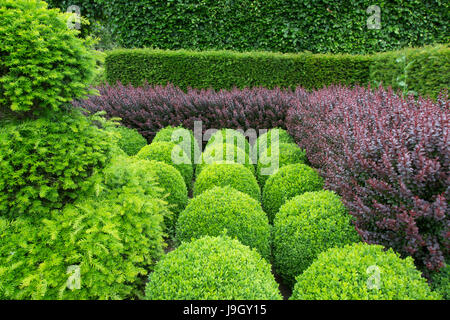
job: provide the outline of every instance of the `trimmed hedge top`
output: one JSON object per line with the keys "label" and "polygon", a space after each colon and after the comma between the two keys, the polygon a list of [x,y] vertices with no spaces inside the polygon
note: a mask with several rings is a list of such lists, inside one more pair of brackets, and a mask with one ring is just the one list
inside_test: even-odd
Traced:
{"label": "trimmed hedge top", "polygon": [[340,248],[334,248],[322,253],[304,273],[298,277],[291,299],[306,300],[408,300],[415,299],[419,300],[440,299],[439,295],[431,291],[425,279],[415,267],[411,258],[402,259],[390,249],[386,252],[382,246],[357,243]]}
{"label": "trimmed hedge top", "polygon": [[337,195],[329,191],[318,191],[305,193],[289,200],[281,207],[274,220],[273,239],[274,266],[280,276],[293,287],[295,277],[301,274],[314,260],[320,253],[330,248],[346,245],[359,240],[358,234],[353,226],[351,217]]}
{"label": "trimmed hedge top", "polygon": [[118,81],[136,86],[142,85],[144,80],[153,85],[171,83],[183,89],[190,87],[197,88],[230,89],[234,87],[241,88],[263,86],[268,88],[281,87],[292,87],[302,86],[309,89],[322,87],[333,83],[354,84],[366,84],[369,80],[369,67],[371,59],[365,56],[339,55],[285,54],[262,52],[241,53],[226,51],[208,51],[202,52],[181,50],[177,51],[170,51],[146,49],[120,49],[109,52],[105,60],[107,82],[114,84]]}
{"label": "trimmed hedge top", "polygon": [[118,145],[127,155],[132,156],[136,155],[143,147],[147,145],[147,140],[135,129],[131,129],[127,127],[121,126],[116,127],[111,127],[106,129],[115,132],[119,133]]}
{"label": "trimmed hedge top", "polygon": [[237,238],[244,244],[257,249],[264,258],[269,259],[270,255],[270,236],[271,228],[269,224],[268,219],[259,202],[248,195],[234,189],[231,187],[228,186],[224,187],[215,187],[204,192],[191,200],[185,210],[181,213],[177,222],[176,235],[177,240],[182,241],[189,241],[194,238],[199,238],[206,235],[213,236],[221,235],[225,229],[229,236]]}
{"label": "trimmed hedge top", "polygon": [[238,241],[225,237],[207,237],[188,243],[183,243],[180,247],[166,255],[157,265],[154,272],[150,276],[146,288],[146,298],[153,300],[278,300],[282,298],[268,262],[263,259],[256,250],[252,250]]}

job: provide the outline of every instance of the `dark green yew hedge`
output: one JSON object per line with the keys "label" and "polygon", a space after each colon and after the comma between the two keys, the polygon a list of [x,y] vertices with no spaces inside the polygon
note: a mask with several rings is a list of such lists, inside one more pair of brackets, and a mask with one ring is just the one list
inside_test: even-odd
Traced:
{"label": "dark green yew hedge", "polygon": [[320,54],[316,55],[308,53],[296,54],[286,54],[262,52],[243,53],[228,51],[207,51],[203,52],[182,50],[178,51],[172,51],[145,49],[136,49],[130,50],[120,49],[109,52],[105,60],[107,77],[107,81],[112,84],[119,81],[125,84],[141,85],[145,80],[152,85],[171,83],[184,89],[188,87],[199,88],[229,89],[235,87],[239,88],[261,86],[270,88],[279,87],[291,87],[302,86],[309,89],[318,88],[334,83],[340,83],[349,85],[358,84],[366,84],[369,80],[369,67],[371,59],[366,56]]}
{"label": "dark green yew hedge", "polygon": [[112,84],[119,82],[139,86],[146,82],[152,85],[163,85],[170,83],[184,90],[188,87],[202,89],[206,88],[225,89],[263,86],[267,88],[281,87],[290,88],[301,86],[306,89],[315,89],[332,84],[356,85],[381,84],[405,91],[414,91],[419,94],[435,97],[440,90],[449,86],[450,80],[450,48],[446,46],[436,46],[382,53],[372,55],[326,54],[313,54],[309,53],[289,54],[262,52],[204,51],[205,52],[181,50],[176,51],[145,49],[120,49],[109,52],[105,62],[107,81]]}

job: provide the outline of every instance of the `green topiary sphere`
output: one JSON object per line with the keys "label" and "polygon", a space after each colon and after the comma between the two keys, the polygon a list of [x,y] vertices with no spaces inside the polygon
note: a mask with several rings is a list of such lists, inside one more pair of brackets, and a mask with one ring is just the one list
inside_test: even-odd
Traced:
{"label": "green topiary sphere", "polygon": [[[152,142],[162,142],[160,141],[169,142],[173,142],[179,145],[185,152],[187,156],[191,158],[191,162],[195,167],[196,162],[195,159],[200,157],[201,153],[198,141],[196,140],[192,131],[184,128],[181,126],[176,127],[168,126],[158,131]],[[172,139],[172,134],[174,136]]]}
{"label": "green topiary sphere", "polygon": [[187,187],[190,189],[192,185],[193,173],[193,167],[190,160],[185,153],[179,146],[174,143],[170,142],[154,142],[151,144],[146,146],[140,150],[136,156],[141,159],[152,160],[160,161],[168,164],[173,166],[180,172],[184,179]]}
{"label": "green topiary sphere", "polygon": [[116,140],[113,133],[102,130],[93,125],[93,121],[98,121],[99,117],[86,117],[76,110],[68,112],[55,112],[36,120],[27,120],[2,123],[0,130],[0,215],[16,216],[22,214],[45,214],[54,209],[61,209],[65,204],[73,202],[80,194],[90,187],[89,177],[97,170],[103,169],[117,152]]}
{"label": "green topiary sphere", "polygon": [[260,189],[255,177],[249,169],[240,164],[211,164],[206,166],[198,176],[195,182],[193,193],[194,197],[199,195],[206,191],[211,189],[217,186],[222,187],[229,186],[237,190],[247,194],[259,201],[261,196]]}
{"label": "green topiary sphere", "polygon": [[303,163],[307,162],[306,153],[295,144],[291,143],[278,143],[278,149],[272,145],[266,149],[266,151],[261,153],[258,159],[257,167],[256,171],[258,180],[262,188],[263,187],[269,176],[277,172],[279,168],[290,164]]}
{"label": "green topiary sphere", "polygon": [[450,268],[448,263],[443,267],[439,270],[439,271],[432,274],[431,279],[432,280],[431,285],[434,291],[441,295],[444,300],[450,300]]}
{"label": "green topiary sphere", "polygon": [[178,241],[189,241],[194,238],[199,238],[206,235],[216,236],[221,235],[226,228],[228,236],[235,237],[244,244],[257,249],[264,258],[269,259],[270,255],[270,236],[271,229],[266,215],[262,209],[258,201],[245,194],[228,186],[226,187],[216,187],[204,192],[191,200],[185,210],[180,214],[177,222],[176,237]]}
{"label": "green topiary sphere", "polygon": [[166,255],[157,265],[154,272],[149,276],[149,281],[146,287],[146,298],[152,300],[281,300],[281,296],[276,282],[271,272],[271,266],[255,251],[237,241],[224,236],[218,237],[211,237],[207,236],[189,243],[183,243],[180,247]]}
{"label": "green topiary sphere", "polygon": [[87,48],[92,45],[91,41],[78,37],[79,31],[68,29],[69,14],[64,14],[55,9],[49,10],[45,2],[38,0],[1,0],[0,5],[0,58],[0,110],[7,109],[17,112],[31,111],[35,112],[60,110],[61,106],[70,102],[75,98],[83,97],[89,92],[88,85],[93,77],[96,63],[93,53]]}
{"label": "green topiary sphere", "polygon": [[[294,139],[290,136],[286,130],[279,128],[273,128],[262,134],[258,138],[252,148],[252,156],[256,161],[262,152],[263,152],[275,142],[284,143],[295,143]],[[272,136],[272,133],[276,133],[276,134]]]}
{"label": "green topiary sphere", "polygon": [[415,267],[411,258],[402,259],[390,249],[386,252],[382,246],[357,243],[340,248],[333,248],[320,254],[312,264],[304,273],[297,277],[291,300],[411,300],[440,299],[439,295],[431,291],[426,281]]}
{"label": "green topiary sphere", "polygon": [[303,164],[292,164],[280,168],[277,173],[273,174],[266,182],[263,190],[262,199],[263,208],[267,213],[271,222],[282,205],[288,200],[298,195],[300,195],[306,192],[317,191],[323,188],[323,180],[315,170]]}
{"label": "green topiary sphere", "polygon": [[319,254],[327,249],[348,244],[359,241],[359,237],[352,223],[352,219],[337,195],[329,191],[306,192],[289,200],[281,207],[274,220],[273,237],[273,253],[275,270],[289,285],[293,286],[295,282],[295,277],[301,274],[314,260]]}
{"label": "green topiary sphere", "polygon": [[255,175],[255,167],[252,163],[249,155],[245,151],[238,147],[233,145],[227,144],[219,145],[221,144],[212,144],[209,146],[207,146],[202,154],[201,163],[197,166],[196,171],[196,176],[198,176],[205,167],[211,164],[216,163],[226,163],[230,164],[235,163],[244,165],[247,168]]}
{"label": "green topiary sphere", "polygon": [[210,146],[213,144],[232,144],[242,149],[249,155],[251,150],[249,143],[245,137],[240,131],[232,129],[222,129],[215,132],[207,142],[206,147]]}
{"label": "green topiary sphere", "polygon": [[123,126],[119,126],[117,127],[113,127],[106,129],[110,131],[117,132],[120,136],[118,140],[118,145],[127,155],[132,156],[136,155],[143,147],[147,145],[147,141],[137,130],[128,128]]}

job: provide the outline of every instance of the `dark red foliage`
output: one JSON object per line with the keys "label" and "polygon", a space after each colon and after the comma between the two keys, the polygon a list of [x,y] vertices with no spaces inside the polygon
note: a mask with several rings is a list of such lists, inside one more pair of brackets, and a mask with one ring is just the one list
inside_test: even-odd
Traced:
{"label": "dark red foliage", "polygon": [[298,106],[289,111],[287,127],[301,147],[306,149],[310,162],[320,169],[327,182],[327,186],[340,194],[351,213],[356,219],[356,227],[365,242],[385,245],[404,255],[412,255],[419,267],[435,270],[441,267],[449,252],[450,221],[449,216],[450,179],[449,170],[450,155],[449,126],[449,102],[447,94],[442,94],[436,102],[424,99],[402,98],[389,91],[380,88],[372,91],[359,87],[353,89],[337,86],[331,86],[302,97]]}
{"label": "dark red foliage", "polygon": [[92,96],[82,101],[75,101],[74,105],[81,107],[94,112],[105,110],[108,116],[122,118],[122,123],[129,127],[135,128],[150,141],[159,129],[169,125],[177,126],[181,124],[188,129],[193,129],[194,121],[202,121],[204,130],[212,128],[230,128],[246,130],[250,128],[255,129],[269,129],[275,127],[285,127],[285,121],[287,110],[298,102],[296,97],[291,91],[278,89],[271,90],[263,88],[224,90],[218,91],[188,89],[187,93],[171,85],[165,86],[145,86],[136,88],[119,84],[115,86],[102,86],[97,88],[101,96]]}

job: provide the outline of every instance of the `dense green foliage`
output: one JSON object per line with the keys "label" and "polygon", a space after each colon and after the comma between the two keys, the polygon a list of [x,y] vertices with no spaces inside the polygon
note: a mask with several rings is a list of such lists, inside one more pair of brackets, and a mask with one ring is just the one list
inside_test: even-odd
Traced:
{"label": "dense green foliage", "polygon": [[401,90],[406,93],[412,93],[431,96],[435,98],[442,89],[448,89],[450,84],[450,48],[448,46],[429,47],[414,49],[407,49],[375,55],[370,66],[370,80],[373,84],[378,85],[382,83],[385,86],[391,86],[396,90]]}
{"label": "dense green foliage", "polygon": [[440,294],[444,300],[450,300],[450,268],[448,264],[446,264],[445,267],[441,268],[439,272],[434,273],[432,276],[432,286],[433,290]]}
{"label": "dense green foliage", "polygon": [[23,214],[44,214],[63,207],[65,203],[71,202],[90,186],[89,177],[97,170],[101,170],[108,162],[117,149],[114,134],[98,128],[91,123],[102,120],[97,116],[87,118],[78,111],[65,112],[56,112],[46,117],[35,120],[17,120],[4,123],[0,128],[0,213],[12,216]]}
{"label": "dense green foliage", "polygon": [[213,143],[206,147],[202,155],[201,163],[197,165],[196,170],[196,176],[199,176],[203,169],[209,165],[215,163],[235,163],[244,165],[247,168],[254,174],[255,172],[255,167],[252,163],[252,159],[251,159],[249,154],[242,149],[235,145],[230,144],[226,144],[221,145],[217,143]]}
{"label": "dense green foliage", "polygon": [[269,259],[270,255],[270,237],[271,228],[269,224],[268,219],[259,202],[247,195],[228,186],[226,187],[216,187],[206,191],[191,200],[185,210],[181,213],[177,222],[176,237],[178,241],[187,241],[207,235],[212,236],[220,236],[225,230],[230,237],[236,238],[244,244],[256,249],[264,258]]}
{"label": "dense green foliage", "polygon": [[118,80],[125,84],[141,85],[145,80],[152,85],[160,84],[165,85],[169,82],[183,89],[190,87],[197,88],[204,88],[225,89],[263,86],[267,88],[303,86],[308,89],[319,88],[329,84],[338,83],[351,85],[356,84],[366,84],[369,80],[369,68],[371,60],[369,56],[335,55],[316,55],[308,53],[298,54],[284,54],[264,52],[257,52],[241,53],[230,51],[207,51],[203,52],[185,51],[169,51],[145,49],[136,49],[130,50],[120,49],[109,52],[105,60],[106,74],[108,83],[115,84]]}
{"label": "dense green foliage", "polygon": [[351,217],[337,195],[329,191],[306,192],[288,201],[281,207],[274,220],[273,239],[273,245],[274,267],[278,274],[292,287],[295,283],[295,277],[301,274],[314,260],[320,253],[334,247],[346,245],[359,240],[359,236],[351,222]]}
{"label": "dense green foliage", "polygon": [[[260,50],[266,51],[301,52],[306,50],[318,53],[332,52],[337,53],[364,53],[384,51],[439,42],[449,42],[448,25],[450,9],[448,3],[438,0],[421,1],[417,0],[406,1],[396,0],[375,3],[368,0],[354,0],[342,2],[323,0],[242,0],[238,1],[220,0],[182,0],[178,1],[148,0],[127,1],[123,0],[112,0],[105,3],[106,10],[110,13],[113,31],[123,47],[152,47],[164,49],[229,49],[241,51]],[[367,23],[373,21],[374,12],[367,9],[374,4],[380,6],[380,29],[370,29]]]}
{"label": "dense green foliage", "polygon": [[[164,201],[160,200],[162,193],[144,160],[132,162],[126,158],[117,158],[104,174],[95,175],[92,179],[96,182],[92,196],[86,199],[80,199],[72,205],[67,205],[61,212],[47,217],[23,216],[11,221],[0,217],[0,299],[123,299],[140,297],[143,290],[143,278],[153,267],[155,263],[163,254],[164,244],[163,240],[164,230],[163,218],[170,214]],[[77,271],[71,268],[78,268],[79,287],[70,287],[76,284]]]}
{"label": "dense green foliage", "polygon": [[334,248],[322,253],[302,275],[298,276],[291,299],[308,300],[384,300],[439,299],[439,295],[431,291],[422,275],[415,267],[411,258],[402,259],[390,249],[386,252],[382,246],[359,243],[339,248]]}
{"label": "dense green foliage", "polygon": [[294,197],[302,194],[306,192],[311,192],[320,190],[323,186],[323,180],[314,169],[311,168],[304,164],[292,164],[281,168],[274,174],[268,178],[263,189],[262,200],[263,207],[269,217],[269,220],[272,222],[280,207],[288,200]]}
{"label": "dense green foliage", "polygon": [[222,129],[217,131],[211,136],[206,145],[206,147],[210,146],[213,144],[232,144],[237,147],[242,149],[248,154],[250,154],[250,145],[244,135],[240,131],[232,129]]}
{"label": "dense green foliage", "polygon": [[[174,229],[177,216],[186,207],[188,200],[188,193],[186,185],[182,176],[174,167],[163,162],[151,160],[144,160],[136,158],[126,157],[119,157],[111,162],[100,174],[101,184],[105,185],[108,189],[117,190],[121,189],[125,193],[140,193],[148,194],[148,190],[158,189],[161,195],[160,198],[167,202],[169,208],[172,214],[165,217],[165,223],[171,233]],[[99,181],[95,182],[93,193],[99,188]],[[94,176],[93,179],[98,179],[98,176]]]}
{"label": "dense green foliage", "polygon": [[[152,142],[158,142],[162,141],[169,142],[173,142],[179,145],[185,152],[188,157],[191,158],[192,164],[196,163],[195,159],[200,157],[201,151],[198,142],[195,138],[193,132],[180,126],[176,127],[168,126],[157,132]],[[174,137],[172,138],[173,133]]]}
{"label": "dense green foliage", "polygon": [[192,185],[193,173],[193,167],[190,160],[182,149],[176,144],[172,142],[155,142],[151,144],[146,146],[139,151],[137,155],[138,158],[149,160],[154,160],[163,162],[173,166],[181,173],[188,189],[190,189]]}
{"label": "dense green foliage", "polygon": [[122,126],[116,126],[108,128],[108,130],[116,132],[119,134],[118,145],[127,155],[132,156],[136,155],[143,147],[147,145],[147,141],[136,129],[132,129]]}
{"label": "dense green foliage", "polygon": [[211,237],[207,236],[189,243],[184,243],[177,249],[169,253],[156,265],[155,270],[149,277],[149,281],[146,287],[146,298],[153,300],[281,300],[281,295],[272,273],[269,263],[264,260],[256,250],[252,250],[238,241],[223,236],[219,237]]}
{"label": "dense green foliage", "polygon": [[194,197],[199,195],[208,190],[217,186],[222,187],[229,186],[239,191],[247,194],[258,201],[260,201],[261,195],[260,189],[256,179],[252,172],[241,164],[210,164],[203,169],[201,173],[197,176],[194,184],[193,193]]}
{"label": "dense green foliage", "polygon": [[45,2],[38,0],[0,0],[0,9],[0,110],[9,109],[15,112],[31,111],[35,113],[45,110],[59,110],[62,105],[69,102],[74,98],[85,96],[88,92],[87,86],[94,75],[95,61],[94,54],[86,47],[91,45],[90,40],[84,40],[77,37],[78,31],[68,29],[67,24],[68,15],[64,15],[57,10],[49,10]]}
{"label": "dense green foliage", "polygon": [[265,183],[269,176],[277,172],[279,168],[280,168],[286,165],[298,163],[306,163],[307,161],[306,155],[305,151],[301,149],[294,143],[277,143],[277,147],[272,145],[267,148],[263,151],[259,153],[258,161],[257,165],[256,170],[258,181],[262,188],[265,184]]}

